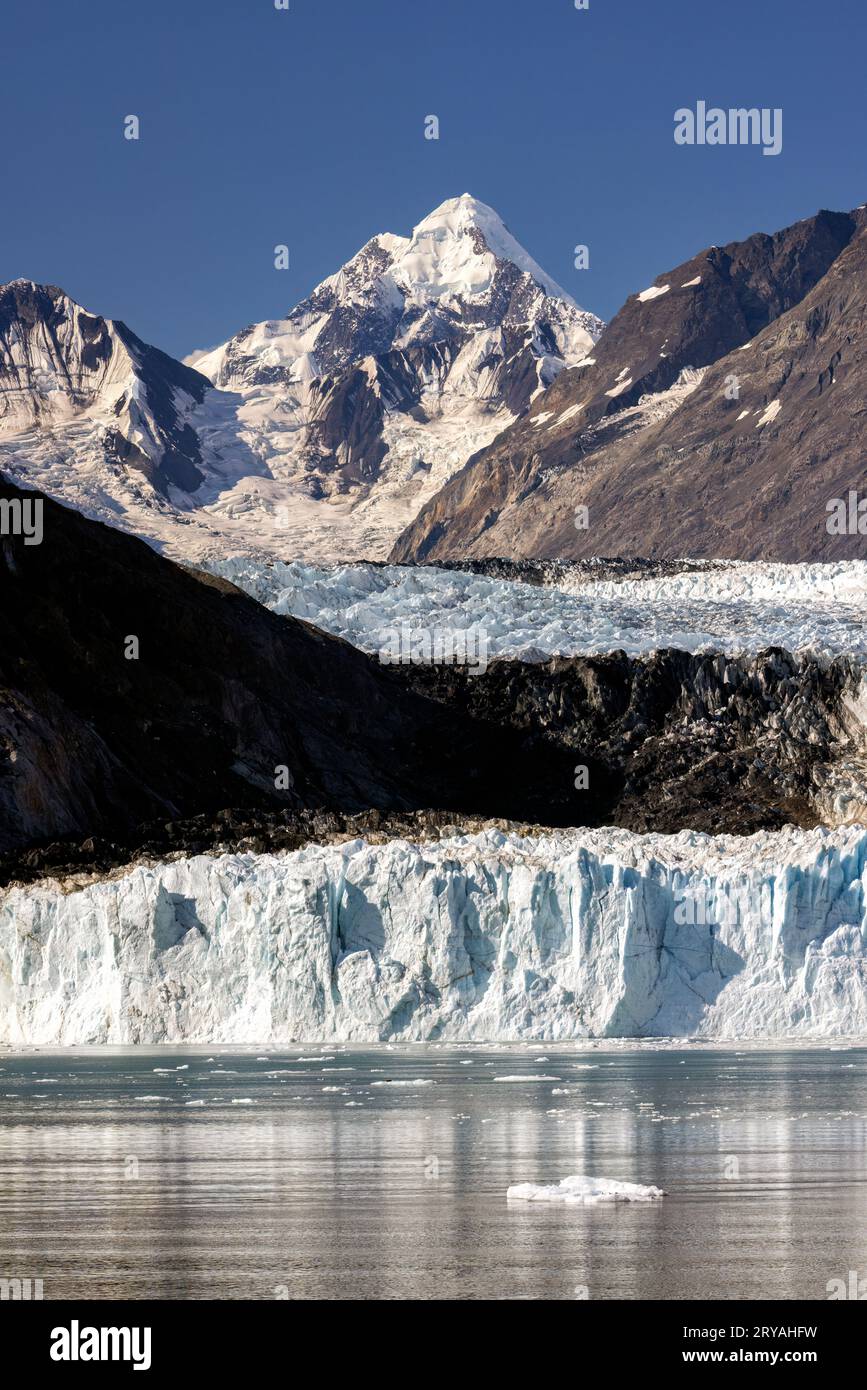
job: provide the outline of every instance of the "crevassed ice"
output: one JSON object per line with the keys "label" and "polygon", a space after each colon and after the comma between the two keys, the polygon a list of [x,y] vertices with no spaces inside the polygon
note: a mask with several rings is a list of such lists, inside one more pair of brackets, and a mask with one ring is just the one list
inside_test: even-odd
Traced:
{"label": "crevassed ice", "polygon": [[386,644],[386,632],[404,623],[412,628],[465,629],[478,625],[487,634],[488,654],[532,660],[619,650],[635,655],[669,646],[691,651],[720,650],[730,654],[751,653],[773,645],[826,658],[841,653],[867,656],[867,628],[863,620],[867,583],[867,562],[791,565],[744,562],[662,578],[587,583],[568,575],[554,585],[543,586],[437,568],[360,564],[326,567],[236,557],[208,562],[209,570],[230,580],[277,613],[302,618],[374,654]]}
{"label": "crevassed ice", "polygon": [[73,892],[50,883],[0,894],[0,1041],[11,1044],[164,1043],[282,1044],[292,1042],[620,1037],[792,1038],[867,1035],[867,831],[852,827],[732,837],[636,835],[620,830],[577,830],[525,836],[490,830],[433,844],[353,842],[277,855],[236,854],[139,867]]}

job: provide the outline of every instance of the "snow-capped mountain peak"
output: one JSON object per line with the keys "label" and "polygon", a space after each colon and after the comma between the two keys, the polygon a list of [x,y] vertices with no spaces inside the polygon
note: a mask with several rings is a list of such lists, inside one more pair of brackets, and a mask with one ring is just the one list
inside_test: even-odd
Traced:
{"label": "snow-capped mountain peak", "polygon": [[543,271],[512,235],[494,209],[466,193],[459,197],[446,200],[419,223],[395,261],[394,278],[412,298],[438,298],[452,294],[470,297],[483,293],[491,286],[498,260],[510,262],[533,279],[548,295],[575,306],[575,300]]}
{"label": "snow-capped mountain peak", "polygon": [[129,378],[133,364],[108,322],[85,311],[56,286],[42,286],[21,277],[0,288],[0,431],[5,433],[66,419],[80,409],[92,404],[98,396]]}
{"label": "snow-capped mountain peak", "polygon": [[299,359],[312,355],[314,373],[324,376],[343,369],[364,356],[423,341],[430,343],[453,337],[457,321],[464,329],[510,323],[532,324],[554,303],[555,333],[552,356],[562,356],[564,366],[577,362],[603,329],[600,320],[585,311],[525,252],[493,209],[468,194],[444,201],[415,227],[410,238],[383,232],[371,238],[340,270],[327,278],[285,318],[253,325],[210,352],[187,359],[217,385],[238,389],[298,380],[306,374],[295,367]]}
{"label": "snow-capped mountain peak", "polygon": [[[240,394],[243,437],[277,479],[294,480],[296,515],[308,500],[332,503],[319,511],[319,531],[329,532],[328,548],[336,559],[350,553],[380,559],[401,515],[410,518],[429,495],[528,406],[564,367],[582,361],[602,330],[601,321],[585,311],[526,253],[494,210],[467,193],[442,203],[416,225],[409,237],[379,232],[284,318],[253,324],[213,351],[188,359],[217,386]],[[285,553],[305,554],[311,527],[306,517],[298,530],[289,521]],[[328,552],[313,545],[319,559]]]}
{"label": "snow-capped mountain peak", "polygon": [[85,456],[99,477],[112,470],[134,473],[158,493],[166,493],[171,486],[192,492],[202,480],[198,442],[185,417],[201,403],[210,388],[206,378],[139,340],[123,323],[92,314],[57,287],[21,278],[0,287],[0,462],[14,475],[29,477],[39,486],[49,481],[43,471],[50,461],[71,461],[64,441],[75,440],[75,460],[80,466]]}
{"label": "snow-capped mountain peak", "polygon": [[186,558],[195,558],[231,537],[232,548],[269,549],[289,559],[381,558],[423,504],[477,451],[493,440],[562,370],[584,358],[603,327],[539,268],[494,210],[466,193],[435,208],[408,236],[379,232],[285,317],[254,323],[211,352],[194,354],[184,366],[142,343],[121,324],[89,315],[60,291],[18,282],[5,288],[0,308],[0,467],[102,518],[136,530]]}

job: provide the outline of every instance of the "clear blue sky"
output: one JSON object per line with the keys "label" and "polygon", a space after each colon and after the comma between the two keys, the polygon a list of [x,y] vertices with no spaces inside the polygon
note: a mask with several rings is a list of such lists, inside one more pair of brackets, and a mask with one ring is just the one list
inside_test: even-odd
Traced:
{"label": "clear blue sky", "polygon": [[[628,294],[706,245],[779,228],[824,206],[847,209],[867,199],[864,59],[867,48],[866,0],[591,0],[589,12],[576,12],[572,0],[291,0],[288,13],[260,0],[2,0],[0,281],[20,276],[59,284],[91,310],[123,319],[141,336],[178,355],[219,342],[247,323],[284,313],[378,230],[405,233],[441,200],[466,191],[493,205],[534,257],[585,306],[608,318]],[[721,106],[783,107],[784,152],[774,159],[753,148],[680,148],[673,142],[673,111],[702,99]],[[142,118],[139,143],[123,140],[122,119],[133,112]],[[440,142],[423,140],[423,118],[434,112],[441,120]],[[573,269],[573,246],[590,245],[591,270]],[[274,270],[273,246],[290,245],[291,269]]]}

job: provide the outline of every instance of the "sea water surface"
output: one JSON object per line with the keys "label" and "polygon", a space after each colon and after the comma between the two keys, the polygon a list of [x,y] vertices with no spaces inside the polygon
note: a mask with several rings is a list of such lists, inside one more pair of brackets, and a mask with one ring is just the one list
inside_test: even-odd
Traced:
{"label": "sea water surface", "polygon": [[[829,1281],[867,1276],[867,1047],[836,1044],[738,1050],[686,1045],[603,1045],[487,1045],[263,1050],[106,1048],[70,1051],[0,1052],[0,1279],[42,1279],[44,1299],[827,1299]],[[554,1183],[574,1173],[663,1187],[668,1195],[656,1203],[574,1206],[506,1202],[510,1183]]]}

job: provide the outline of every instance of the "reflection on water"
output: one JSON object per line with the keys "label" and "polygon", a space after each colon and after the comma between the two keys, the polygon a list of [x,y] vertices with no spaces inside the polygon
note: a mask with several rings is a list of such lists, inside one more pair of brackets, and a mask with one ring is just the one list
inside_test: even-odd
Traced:
{"label": "reflection on water", "polygon": [[[108,1049],[0,1054],[0,1278],[42,1278],[47,1298],[519,1298],[590,1299],[827,1298],[827,1281],[867,1269],[867,1048],[757,1051],[535,1045],[529,1047],[473,1046],[257,1051]],[[507,1206],[507,1186],[583,1173],[663,1186],[669,1196],[659,1203],[591,1207]]]}

